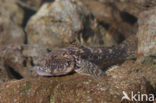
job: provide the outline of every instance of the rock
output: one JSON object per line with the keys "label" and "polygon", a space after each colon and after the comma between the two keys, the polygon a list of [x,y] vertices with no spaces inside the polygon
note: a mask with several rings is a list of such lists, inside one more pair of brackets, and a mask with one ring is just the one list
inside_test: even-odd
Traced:
{"label": "rock", "polygon": [[[5,2],[0,3],[0,45],[15,44],[23,44],[25,41],[25,35],[22,29],[19,25],[22,23],[23,13],[21,9],[19,8],[18,7],[15,3],[11,2],[7,2],[3,1]],[[17,12],[19,13],[16,13]]]}
{"label": "rock", "polygon": [[122,11],[124,11],[136,16],[139,17],[139,13],[145,10],[147,10],[155,6],[156,6],[156,1],[154,0],[130,0],[132,1],[126,0],[121,0],[118,2],[117,0],[116,4],[118,8]]}
{"label": "rock", "polygon": [[132,75],[132,77],[136,78],[140,75],[142,75],[143,76],[145,80],[149,82],[149,85],[150,83],[155,90],[156,88],[156,79],[155,79],[156,77],[155,72],[156,74],[156,70],[154,66],[147,66],[143,64],[130,60],[125,62],[121,65],[123,66],[113,66],[112,68],[108,69],[107,73],[106,71],[107,76],[109,76],[113,78],[117,78],[118,80],[122,80],[119,78],[125,77],[123,76],[127,75],[127,80],[129,77],[129,75]]}
{"label": "rock", "polygon": [[137,17],[139,17],[139,13],[145,10],[147,10],[155,6],[156,6],[156,1],[154,0],[96,0],[99,1],[102,3],[111,3],[109,4],[114,5],[121,11],[123,11],[133,15]]}
{"label": "rock", "polygon": [[24,17],[24,13],[23,9],[22,9],[18,6],[14,0],[0,0],[0,17],[2,20],[2,21],[7,19],[8,21],[8,19],[15,23],[19,25],[22,25]]}
{"label": "rock", "polygon": [[[83,103],[81,102],[90,103],[98,103],[102,102],[113,103],[117,103],[121,102],[121,99],[123,95],[122,92],[124,91],[128,93],[135,92],[133,93],[138,93],[138,91],[141,93],[145,94],[154,93],[152,92],[151,91],[151,85],[147,81],[141,74],[134,71],[135,72],[128,73],[130,72],[132,68],[127,65],[127,66],[116,69],[116,75],[112,76],[111,75],[107,76],[97,79],[95,79],[89,76],[80,75],[76,74],[66,76],[58,77],[45,78],[45,77],[34,78],[24,79],[13,81],[8,82],[1,85],[0,86],[1,90],[0,95],[0,102],[4,103],[8,103],[11,101],[20,102],[24,103],[25,102],[30,103],[34,102],[35,103],[52,103],[50,102],[59,103]],[[123,102],[127,103],[124,99]],[[147,102],[142,102],[145,103]]]}
{"label": "rock", "polygon": [[112,29],[118,32],[116,32],[116,33],[125,37],[125,38],[132,34],[136,34],[138,27],[136,23],[137,23],[137,19],[140,18],[139,14],[144,11],[147,10],[148,10],[153,7],[156,6],[156,1],[154,0],[81,0],[92,12],[97,19],[103,22],[107,28],[111,28],[112,31]]}
{"label": "rock", "polygon": [[9,77],[8,73],[4,65],[2,60],[0,60],[0,85],[3,83],[8,81],[11,80],[11,77]]}
{"label": "rock", "polygon": [[22,48],[22,54],[25,58],[25,65],[28,69],[29,67],[29,70],[33,71],[34,69],[33,70],[34,66],[35,65],[39,62],[38,61],[39,57],[41,57],[45,55],[45,54],[49,52],[46,48],[38,45],[26,45],[22,46],[23,50]]}
{"label": "rock", "polygon": [[68,46],[74,41],[77,41],[82,44],[87,45],[90,43],[90,45],[95,46],[102,45],[106,44],[104,42],[103,35],[106,35],[107,32],[105,28],[98,24],[94,18],[84,5],[81,2],[68,0],[64,1],[60,0],[56,0],[55,2],[51,3],[45,3],[39,10],[29,21],[27,25],[26,30],[28,34],[28,43],[32,45],[37,44],[47,47],[49,49],[53,49]]}
{"label": "rock", "polygon": [[[134,78],[131,76],[133,75],[127,75],[131,78],[127,80],[127,78],[128,77],[124,76],[121,78],[111,78],[105,77],[97,81],[95,80],[91,80],[87,78],[86,78],[84,82],[82,75],[80,78],[82,79],[77,79],[70,81],[65,82],[60,85],[58,85],[55,92],[56,93],[56,97],[55,94],[53,99],[57,102],[65,103],[64,102],[72,103],[73,101],[77,103],[83,103],[81,102],[88,103],[101,103],[99,102],[106,103],[120,103],[123,95],[122,92],[125,91],[128,93],[132,93],[130,92],[132,91],[137,93],[138,91],[139,90],[145,93],[150,93],[149,89],[147,89],[151,86],[147,86],[147,85],[143,79],[142,77],[138,76],[138,78],[135,77],[135,81]],[[120,82],[123,81],[122,83]],[[62,98],[61,100],[59,99]],[[59,95],[58,93],[59,91]],[[126,101],[125,103],[127,103]],[[76,83],[75,81],[76,80]]]}
{"label": "rock", "polygon": [[[26,30],[28,34],[28,42],[31,44],[37,44],[47,46],[51,49],[52,48],[57,47],[61,47],[61,43],[63,45],[65,45],[65,43],[69,43],[69,37],[72,42],[73,38],[73,32],[78,32],[80,28],[81,25],[79,21],[77,12],[69,0],[60,2],[62,1],[60,1],[58,0],[53,3],[47,3],[43,5],[40,9],[29,21],[27,25]],[[63,12],[61,11],[64,10]],[[76,36],[75,34],[74,36]]]}
{"label": "rock", "polygon": [[26,57],[38,57],[42,56],[49,51],[45,49],[47,48],[37,45],[23,45],[22,48],[22,54]]}
{"label": "rock", "polygon": [[27,69],[25,64],[26,60],[26,58],[22,53],[22,47],[21,45],[17,45],[11,44],[13,45],[7,45],[7,48],[4,44],[3,48],[1,45],[0,52],[0,58],[3,62],[3,65],[5,65],[5,69],[6,69],[9,76],[13,79],[20,79],[26,77],[30,77],[31,75],[30,71],[28,70],[30,69]]}
{"label": "rock", "polygon": [[33,75],[33,77],[37,75],[35,71],[34,72],[34,67],[33,67],[36,63],[38,59],[38,57],[44,56],[44,54],[48,52],[47,51],[44,47],[33,46],[29,45],[7,45],[7,48],[4,44],[3,48],[1,45],[0,52],[0,59],[3,61],[3,65],[5,65],[5,69],[7,69],[7,72],[10,76],[11,77],[15,79],[18,79],[32,77]]}
{"label": "rock", "polygon": [[[11,81],[7,83],[9,84],[4,84],[1,89],[2,91],[0,96],[1,100],[0,102],[7,103],[13,102],[18,103],[18,102],[25,103],[23,102],[32,103],[48,103],[49,99],[49,97],[48,97],[53,90],[55,86],[56,83],[57,85],[57,81],[55,81],[53,82],[45,78],[42,78],[38,80],[41,80],[41,82],[36,79],[32,79],[32,81],[27,80]],[[5,96],[8,96],[6,100],[1,98],[7,97]],[[3,92],[7,93],[7,95],[2,93],[5,93]],[[8,89],[5,89],[6,88]]]}
{"label": "rock", "polygon": [[23,44],[25,41],[25,35],[21,27],[20,27],[16,24],[9,20],[5,20],[4,18],[0,18],[0,45],[16,44]]}
{"label": "rock", "polygon": [[138,20],[139,25],[139,29],[137,34],[138,38],[138,51],[139,55],[141,53],[145,56],[149,56],[151,55],[156,56],[156,51],[155,53],[156,49],[156,7],[147,11],[142,12],[140,15],[139,22]]}
{"label": "rock", "polygon": [[[5,0],[0,0],[0,63],[0,72],[1,74],[0,79],[0,83],[8,81],[12,79],[17,79],[20,75],[17,76],[16,74],[18,74],[15,72],[21,72],[23,68],[21,68],[22,66],[19,68],[14,68],[18,65],[23,65],[24,57],[22,57],[19,49],[20,45],[24,44],[26,39],[25,40],[25,35],[22,27],[21,27],[23,20],[24,13],[22,9],[13,1]],[[12,66],[8,63],[11,61],[12,62]]]}
{"label": "rock", "polygon": [[[44,1],[44,0],[16,0],[16,1],[19,5],[23,7],[26,7],[26,8],[32,9],[32,10],[38,10]],[[50,1],[53,1],[53,0]],[[46,0],[45,1],[46,1]]]}
{"label": "rock", "polygon": [[[120,41],[123,40],[123,38],[127,38],[128,36],[136,34],[137,30],[137,17],[134,16],[130,14],[126,13],[125,13],[122,11],[115,5],[116,1],[112,2],[108,1],[102,2],[95,0],[81,0],[88,8],[94,15],[98,20],[99,21],[103,24],[106,29],[107,27],[107,31],[108,29],[110,34],[111,35],[115,38],[118,38]],[[121,38],[122,36],[122,39]]]}
{"label": "rock", "polygon": [[156,64],[156,60],[155,58],[156,54],[155,50],[156,52],[156,6],[155,8],[151,8],[150,10],[142,12],[140,15],[139,22],[138,20],[139,25],[139,29],[137,34],[138,38],[138,61],[146,64],[151,64],[155,65]]}

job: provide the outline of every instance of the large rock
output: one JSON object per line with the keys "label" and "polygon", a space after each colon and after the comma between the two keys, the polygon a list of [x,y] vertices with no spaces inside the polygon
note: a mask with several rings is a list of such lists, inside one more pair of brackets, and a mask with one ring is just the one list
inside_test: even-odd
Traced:
{"label": "large rock", "polygon": [[7,48],[4,44],[4,46],[1,46],[0,51],[0,59],[2,60],[5,70],[7,70],[7,74],[8,74],[10,78],[15,79],[19,79],[30,76],[30,75],[27,74],[31,73],[24,67],[26,67],[25,62],[26,62],[26,58],[22,53],[23,47],[22,49],[21,45],[17,45],[11,44],[13,45],[7,45]]}
{"label": "large rock", "polygon": [[[42,45],[50,49],[52,49],[67,46],[72,42],[76,40],[77,41],[87,45],[88,44],[95,46],[104,45],[105,40],[111,42],[111,40],[109,39],[104,39],[106,34],[108,34],[105,28],[102,27],[102,25],[99,25],[96,20],[82,3],[78,1],[66,0],[67,1],[57,0],[55,2],[51,3],[45,3],[39,10],[29,21],[27,25],[26,30],[28,34],[28,43],[31,44],[35,44]],[[117,42],[113,43],[114,44]]]}
{"label": "large rock", "polygon": [[22,25],[24,17],[24,13],[23,9],[19,7],[17,3],[16,4],[15,0],[0,0],[0,15],[1,13],[0,18],[1,18],[5,19],[3,20],[8,19],[17,24]]}
{"label": "large rock", "polygon": [[22,49],[22,54],[25,58],[25,66],[30,70],[33,72],[34,70],[34,65],[36,65],[38,61],[38,57],[39,58],[43,56],[47,53],[49,52],[45,47],[37,45],[26,45],[22,46],[23,50]]}
{"label": "large rock", "polygon": [[156,7],[154,7],[149,10],[145,11],[140,14],[139,22],[137,23],[139,23],[139,27],[137,35],[138,37],[138,61],[143,63],[145,64],[156,65],[156,58],[155,60],[156,52]]}
{"label": "large rock", "polygon": [[21,27],[9,20],[6,20],[5,17],[3,18],[0,17],[0,45],[16,44],[23,44],[25,41],[25,35],[23,29]]}
{"label": "large rock", "polygon": [[[21,55],[21,49],[19,49],[20,46],[25,43],[25,34],[22,27],[21,26],[23,22],[24,16],[24,11],[17,5],[15,1],[4,0],[0,0],[0,76],[0,83],[2,83],[8,81],[12,79],[19,79],[19,77],[21,78],[22,76],[17,74],[19,73],[18,72],[23,74],[24,69],[21,67],[25,67],[23,65],[24,61],[24,57],[22,56]],[[12,66],[10,65],[10,61],[12,62]],[[18,66],[21,65],[23,66]],[[17,67],[19,68],[14,68]]]}
{"label": "large rock", "polygon": [[129,78],[129,75],[134,75],[131,77],[135,77],[134,78],[138,76],[136,74],[142,75],[144,78],[146,80],[151,84],[154,89],[156,89],[156,79],[155,79],[156,77],[155,72],[156,74],[156,70],[154,66],[148,66],[140,63],[134,62],[136,61],[129,60],[122,64],[122,66],[113,66],[112,68],[108,69],[107,73],[106,71],[107,76],[108,76],[119,79],[120,80],[119,78],[121,78],[125,75],[127,75],[127,78]]}
{"label": "large rock", "polygon": [[[18,4],[23,7],[24,7],[34,10],[38,10],[43,2],[45,1],[43,0],[15,0],[17,3]],[[50,0],[52,1],[54,0]]]}
{"label": "large rock", "polygon": [[3,63],[3,60],[0,59],[0,84],[1,84],[8,81],[12,79],[8,74],[8,72]]}
{"label": "large rock", "polygon": [[116,31],[116,35],[122,34],[125,38],[126,37],[132,34],[136,34],[137,30],[137,20],[140,16],[139,15],[140,13],[146,10],[148,10],[155,6],[156,6],[156,1],[154,0],[81,0],[91,11],[98,20],[102,21],[105,27],[110,28]]}
{"label": "large rock", "polygon": [[[33,67],[38,59],[38,57],[44,56],[44,54],[48,52],[47,51],[44,47],[33,46],[29,45],[17,45],[11,44],[13,45],[7,45],[7,48],[4,44],[4,46],[1,46],[0,51],[0,55],[1,65],[7,73],[11,79],[16,79],[27,78],[32,76],[36,76],[36,74],[33,68],[35,67]],[[4,75],[6,74],[5,72]]]}
{"label": "large rock", "polygon": [[96,0],[81,0],[94,15],[98,20],[99,21],[103,24],[103,26],[109,30],[111,35],[113,35],[115,37],[117,36],[121,38],[121,36],[125,37],[125,38],[129,36],[130,35],[135,34],[137,30],[137,24],[136,26],[137,19],[138,18],[130,14],[126,13],[125,13],[122,11],[115,5],[116,1],[112,2],[110,1],[100,2]]}
{"label": "large rock", "polygon": [[122,0],[116,1],[117,0],[113,0],[111,1],[115,1],[117,6],[121,11],[127,12],[138,17],[139,17],[140,12],[145,11],[143,10],[147,10],[155,6],[156,6],[156,1],[154,0]]}
{"label": "large rock", "polygon": [[23,44],[25,41],[25,35],[22,28],[19,26],[22,24],[23,16],[24,15],[22,9],[21,9],[17,6],[15,2],[0,1],[1,2],[0,5],[0,45],[11,44]]}
{"label": "large rock", "polygon": [[[29,79],[25,79],[13,81],[8,82],[2,85],[0,85],[1,90],[0,95],[0,102],[5,103],[9,103],[13,101],[15,102],[40,103],[52,103],[50,102],[59,103],[83,103],[81,102],[90,103],[98,103],[102,102],[111,103],[120,103],[123,95],[122,92],[124,91],[129,94],[133,91],[133,93],[138,93],[138,91],[143,94],[155,93],[152,90],[150,83],[147,81],[150,79],[144,77],[141,73],[142,72],[136,72],[141,68],[136,66],[137,64],[133,67],[134,62],[129,61],[131,62],[126,62],[123,66],[110,71],[106,74],[109,76],[105,76],[101,78],[97,79],[92,78],[92,77],[75,74],[73,75],[59,77],[43,78],[44,77]],[[151,73],[147,76],[155,75],[151,74],[152,73],[156,73],[154,72],[149,72]],[[123,100],[122,103],[126,103],[129,101]],[[142,70],[146,69],[148,68],[142,68],[144,69]],[[153,69],[150,70],[152,71]],[[142,102],[145,103],[147,102]]]}
{"label": "large rock", "polygon": [[114,5],[121,11],[123,11],[133,15],[137,17],[139,17],[139,13],[145,10],[147,10],[155,6],[156,6],[156,1],[154,0],[97,0],[95,1],[100,1],[102,3],[110,3],[110,5]]}
{"label": "large rock", "polygon": [[154,8],[149,10],[141,13],[140,15],[139,22],[139,29],[137,34],[139,43],[138,44],[138,53],[141,53],[145,55],[145,56],[149,56],[151,55],[156,56],[156,7]]}

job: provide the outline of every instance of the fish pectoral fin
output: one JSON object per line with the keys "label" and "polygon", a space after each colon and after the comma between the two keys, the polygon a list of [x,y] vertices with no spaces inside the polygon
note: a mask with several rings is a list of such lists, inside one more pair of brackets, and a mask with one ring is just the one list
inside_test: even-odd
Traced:
{"label": "fish pectoral fin", "polygon": [[103,71],[95,64],[89,61],[82,59],[81,58],[77,67],[76,69],[75,67],[75,72],[85,75],[89,75],[98,78],[96,77],[101,77],[105,75],[104,71]]}

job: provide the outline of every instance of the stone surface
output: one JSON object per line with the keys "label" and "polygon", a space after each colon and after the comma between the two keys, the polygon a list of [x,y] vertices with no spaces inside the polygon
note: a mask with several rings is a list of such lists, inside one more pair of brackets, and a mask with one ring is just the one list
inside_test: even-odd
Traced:
{"label": "stone surface", "polygon": [[6,69],[4,65],[2,60],[0,58],[0,85],[3,83],[8,81],[12,79],[10,78]]}
{"label": "stone surface", "polygon": [[1,45],[16,44],[23,44],[25,41],[25,35],[22,28],[20,27],[16,24],[9,20],[6,20],[5,17],[4,18],[0,18],[0,43]]}
{"label": "stone surface", "polygon": [[[145,80],[149,81],[153,88],[155,89],[156,87],[156,79],[155,79],[156,77],[155,72],[156,74],[156,69],[155,67],[151,65],[152,66],[148,66],[140,63],[134,62],[136,61],[129,60],[122,64],[122,66],[114,66],[107,71],[106,73],[107,75],[112,77],[114,78],[118,78],[120,80],[118,77],[121,77],[125,75],[130,75],[130,74],[137,78],[140,74],[141,75],[145,78]],[[129,76],[126,77],[129,78]]]}
{"label": "stone surface", "polygon": [[[45,1],[43,0],[16,0],[16,1],[20,6],[28,8],[34,10],[38,10],[43,2]],[[51,0],[52,1],[54,0]],[[49,1],[50,1],[50,0],[49,0]]]}
{"label": "stone surface", "polygon": [[36,65],[38,61],[38,58],[45,55],[48,51],[49,52],[46,48],[38,45],[25,45],[21,47],[23,48],[22,51],[22,55],[26,58],[24,59],[25,61],[25,66],[30,70],[33,72],[34,68],[34,65]]}
{"label": "stone surface", "polygon": [[[16,74],[18,74],[15,72],[19,72],[19,74],[23,72],[22,67],[25,67],[23,66],[20,67],[19,65],[23,65],[24,57],[22,57],[20,51],[22,49],[19,49],[20,45],[24,44],[26,39],[25,36],[25,34],[22,27],[21,26],[23,22],[24,16],[24,11],[18,6],[14,0],[13,1],[5,0],[0,0],[0,84],[2,84],[4,82],[8,81],[12,79],[20,79],[18,78],[20,75],[17,76]],[[10,61],[12,62],[12,66],[10,65]],[[19,68],[16,68],[17,67]]]}
{"label": "stone surface", "polygon": [[[80,24],[76,8],[74,7],[73,6],[69,0],[60,2],[62,1],[57,0],[55,3],[47,3],[43,5],[40,9],[28,22],[26,30],[28,34],[28,42],[31,44],[37,44],[41,45],[48,46],[50,49],[61,45],[65,45],[65,43],[69,43],[69,37],[71,41],[73,40],[73,36],[77,36],[72,34],[74,33],[72,32],[78,32],[80,28],[81,24]],[[63,13],[62,10],[65,10]]]}
{"label": "stone surface", "polygon": [[[120,9],[116,7],[115,2],[116,4],[115,0],[112,4],[110,1],[103,2],[105,3],[102,2],[102,3],[96,0],[81,0],[89,9],[100,22],[102,22],[107,29],[110,29],[110,31],[113,36],[118,35],[120,37],[121,33],[123,35],[121,36],[127,37],[132,34],[135,34],[137,30],[137,24],[136,26],[137,19],[136,17],[129,14],[129,15],[124,14]],[[113,33],[113,35],[111,31],[115,31],[115,33]]]}
{"label": "stone surface", "polygon": [[2,61],[2,65],[6,65],[5,66],[4,68],[8,71],[7,72],[11,78],[16,79],[26,78],[34,76],[36,76],[35,72],[33,68],[33,67],[38,59],[38,57],[43,56],[45,55],[43,54],[47,53],[47,50],[43,47],[34,46],[28,45],[7,45],[7,48],[4,44],[4,46],[1,46],[0,51],[0,60]]}
{"label": "stone surface", "polygon": [[120,11],[128,12],[129,13],[138,17],[139,17],[139,13],[145,10],[147,10],[155,6],[156,6],[156,1],[154,0],[96,0],[99,1],[103,3],[109,3],[116,6]]}
{"label": "stone surface", "polygon": [[[122,11],[124,11],[134,15],[138,17],[139,17],[139,13],[145,10],[147,10],[155,6],[156,6],[156,1],[154,0],[130,0],[132,1],[126,0],[119,0],[119,3],[117,0],[116,4],[118,8]],[[116,0],[112,0],[114,1]]]}
{"label": "stone surface", "polygon": [[25,67],[24,63],[26,59],[22,53],[22,49],[21,45],[17,45],[11,44],[13,45],[7,45],[7,48],[4,44],[4,46],[1,46],[0,51],[0,58],[3,62],[3,65],[5,65],[5,69],[6,69],[9,76],[14,79],[22,79],[20,78],[31,76],[27,74],[29,74],[29,72]]}
{"label": "stone surface", "polygon": [[98,24],[94,18],[88,10],[84,6],[81,2],[77,1],[74,2],[69,0],[64,1],[58,0],[54,1],[56,2],[50,3],[45,3],[40,9],[29,21],[27,25],[26,30],[28,34],[28,43],[31,44],[37,44],[45,46],[50,49],[58,48],[70,45],[72,41],[77,41],[85,45],[97,46],[106,44],[105,40],[110,42],[110,45],[117,43],[111,43],[111,39],[105,39],[103,38],[107,38],[107,33],[106,29],[101,26],[103,25]]}
{"label": "stone surface", "polygon": [[[8,82],[1,85],[0,86],[1,90],[0,95],[0,102],[5,103],[9,103],[10,101],[19,102],[36,103],[34,102],[41,103],[54,103],[84,103],[98,103],[102,102],[113,103],[117,103],[121,102],[121,97],[123,96],[122,91],[129,93],[132,91],[135,93],[138,93],[138,91],[142,93],[153,93],[151,86],[147,80],[142,76],[141,72],[136,72],[136,71],[141,69],[136,66],[137,64],[133,66],[131,65],[135,63],[130,61],[131,62],[126,62],[123,66],[112,71],[109,71],[108,76],[97,79],[92,78],[92,77],[75,74],[70,75],[66,76],[58,77],[44,78],[44,77],[29,79],[25,79],[13,81]],[[128,103],[124,99],[123,103]],[[153,73],[155,72],[150,72]],[[142,102],[145,103],[147,102]]]}
{"label": "stone surface", "polygon": [[3,21],[4,20],[8,19],[17,24],[22,25],[24,17],[24,13],[23,9],[20,8],[15,1],[16,0],[0,0],[0,19],[1,17]]}
{"label": "stone surface", "polygon": [[[19,25],[23,24],[22,23],[23,18],[23,14],[22,9],[21,9],[13,2],[1,1],[0,6],[0,45],[13,44],[21,44],[25,42],[25,35],[22,28]],[[16,13],[17,12],[19,13]]]}
{"label": "stone surface", "polygon": [[137,35],[138,37],[138,54],[143,54],[145,56],[156,56],[156,7],[147,11],[145,11],[140,14],[139,23],[139,27]]}
{"label": "stone surface", "polygon": [[155,65],[156,67],[156,6],[155,8],[151,8],[150,10],[145,11],[140,14],[140,17],[138,22],[139,24],[139,28],[137,33],[138,41],[139,41],[138,44],[138,62],[141,62],[147,65]]}

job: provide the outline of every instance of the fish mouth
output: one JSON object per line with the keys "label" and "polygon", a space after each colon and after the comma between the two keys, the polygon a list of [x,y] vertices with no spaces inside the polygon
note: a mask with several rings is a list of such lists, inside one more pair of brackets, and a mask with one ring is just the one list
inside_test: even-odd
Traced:
{"label": "fish mouth", "polygon": [[46,72],[42,70],[41,70],[39,66],[35,66],[34,68],[37,74],[41,76],[54,76],[50,73]]}

